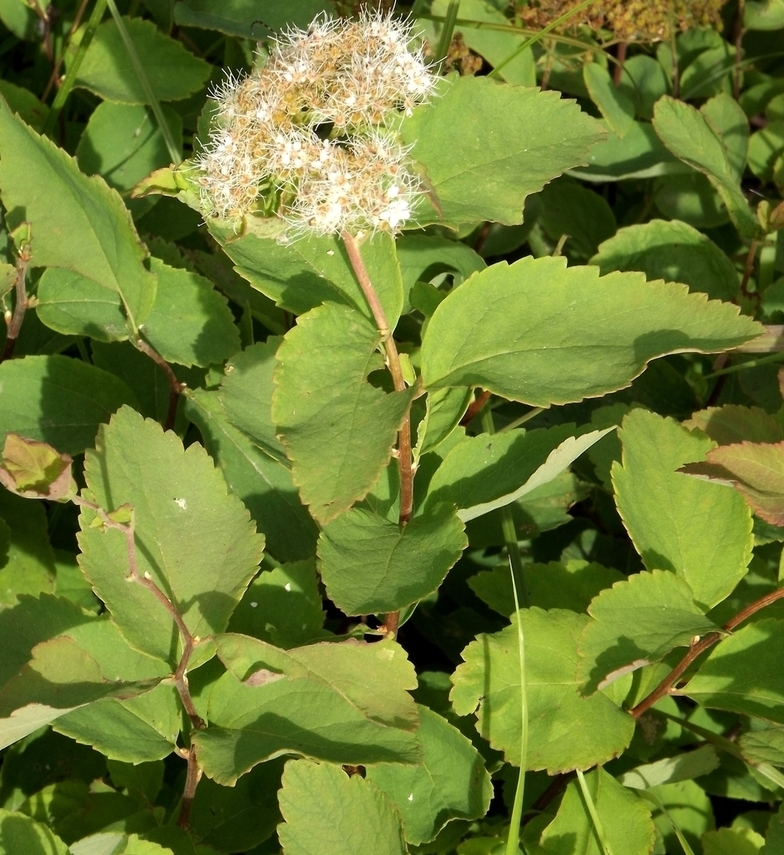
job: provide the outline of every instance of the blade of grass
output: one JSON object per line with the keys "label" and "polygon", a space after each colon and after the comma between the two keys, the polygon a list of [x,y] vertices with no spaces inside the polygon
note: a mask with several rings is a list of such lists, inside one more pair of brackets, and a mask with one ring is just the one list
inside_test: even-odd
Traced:
{"label": "blade of grass", "polygon": [[460,0],[451,0],[447,10],[436,53],[435,61],[440,67],[446,59],[453,36],[460,5]]}
{"label": "blade of grass", "polygon": [[691,847],[673,818],[666,809],[662,802],[654,795],[644,790],[636,790],[637,794],[654,804],[671,824],[684,852],[684,855],[695,855]]}
{"label": "blade of grass", "polygon": [[582,771],[578,769],[576,772],[579,785],[598,841],[605,855],[613,855],[612,851],[607,840],[603,827]]}
{"label": "blade of grass", "polygon": [[105,0],[108,6],[128,54],[135,73],[144,91],[162,134],[173,165],[179,165],[183,159],[175,142],[162,110],[160,102],[153,90],[151,84],[128,31],[116,5],[115,0]]}

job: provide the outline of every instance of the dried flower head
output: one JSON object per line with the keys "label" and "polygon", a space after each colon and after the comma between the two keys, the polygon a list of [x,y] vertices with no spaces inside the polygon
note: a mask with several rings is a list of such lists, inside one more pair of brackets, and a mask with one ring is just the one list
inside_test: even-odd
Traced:
{"label": "dried flower head", "polygon": [[290,225],[289,235],[382,229],[397,232],[410,217],[421,192],[419,180],[406,164],[408,151],[396,138],[401,118],[430,97],[436,81],[419,48],[411,48],[411,23],[385,14],[364,11],[356,22],[319,16],[307,30],[289,29],[276,38],[266,64],[244,79],[229,78],[214,94],[217,106],[214,128],[196,164],[200,172],[202,206],[206,214],[236,221],[257,208],[260,196],[274,197],[278,214]]}

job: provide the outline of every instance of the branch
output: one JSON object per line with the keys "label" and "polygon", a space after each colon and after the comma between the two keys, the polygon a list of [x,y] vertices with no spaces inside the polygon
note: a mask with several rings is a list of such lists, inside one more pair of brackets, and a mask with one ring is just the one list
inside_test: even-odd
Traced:
{"label": "branch", "polygon": [[174,427],[179,399],[187,384],[183,383],[178,380],[171,367],[160,355],[156,350],[140,337],[134,343],[138,350],[146,355],[162,369],[166,376],[170,387],[169,404],[166,419],[163,426],[165,431]]}
{"label": "branch", "polygon": [[7,329],[6,340],[0,358],[0,362],[10,359],[13,355],[25,314],[29,304],[26,288],[26,275],[31,256],[28,243],[19,252],[16,265],[16,275],[14,283],[15,293],[15,305],[13,314],[10,319],[6,318]]}

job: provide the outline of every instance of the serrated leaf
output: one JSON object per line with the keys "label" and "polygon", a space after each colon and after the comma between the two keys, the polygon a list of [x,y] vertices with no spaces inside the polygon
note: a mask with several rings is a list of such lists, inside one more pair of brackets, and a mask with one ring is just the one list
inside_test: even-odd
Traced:
{"label": "serrated leaf", "polygon": [[[223,630],[250,579],[255,574],[263,546],[263,538],[255,533],[247,512],[238,498],[227,494],[225,482],[202,447],[195,443],[185,450],[177,436],[124,407],[99,434],[95,450],[86,454],[85,481],[96,502],[109,512],[127,504],[133,511],[138,573],[147,573],[170,598],[193,635],[203,637]],[[146,587],[128,582],[128,556],[123,532],[90,528],[93,511],[81,510],[80,566],[131,645],[174,665],[180,636],[170,614]]]}
{"label": "serrated leaf", "polygon": [[377,762],[417,763],[419,750],[414,732],[418,723],[416,707],[407,690],[416,686],[416,676],[401,647],[387,641],[369,645],[363,642],[321,643],[285,651],[246,636],[228,635],[217,638],[219,655],[231,672],[220,678],[211,690],[207,713],[210,726],[194,735],[204,773],[221,784],[231,786],[240,776],[259,763],[281,755],[296,754],[337,763],[362,764]]}
{"label": "serrated leaf", "polygon": [[412,604],[436,590],[468,544],[463,524],[450,506],[416,516],[404,527],[364,508],[356,508],[324,525],[318,543],[319,569],[330,599],[346,614],[353,615],[394,611]]}
{"label": "serrated leaf", "polygon": [[64,267],[120,294],[128,322],[132,330],[145,320],[155,300],[156,278],[147,271],[142,263],[147,254],[137,235],[129,212],[116,192],[110,189],[100,177],[88,178],[81,173],[72,159],[49,140],[40,136],[10,113],[4,102],[0,101],[0,196],[7,211],[24,211],[23,218],[30,222],[35,244],[31,264],[36,267]]}
{"label": "serrated leaf", "polygon": [[583,66],[583,80],[592,99],[612,130],[622,140],[634,126],[635,109],[633,101],[624,94],[623,90],[614,85],[609,72],[597,62],[589,62]]}
{"label": "serrated leaf", "polygon": [[602,243],[590,263],[599,266],[602,275],[615,271],[641,271],[649,280],[660,279],[687,284],[690,291],[706,292],[711,299],[733,300],[737,295],[740,285],[738,274],[729,258],[705,235],[685,222],[654,219],[647,223],[628,226],[620,229],[614,236]]}
{"label": "serrated leaf", "polygon": [[46,826],[22,814],[0,809],[0,855],[58,855],[69,855],[69,850],[65,843]]}
{"label": "serrated leaf", "polygon": [[781,652],[784,647],[784,623],[771,617],[742,627],[717,645],[692,679],[681,692],[709,708],[727,710],[757,717],[784,725],[784,672],[781,668]]}
{"label": "serrated leaf", "polygon": [[136,405],[135,397],[125,383],[108,373],[80,360],[57,355],[49,356],[28,356],[21,359],[8,360],[0,365],[0,438],[12,432],[31,439],[45,441],[59,451],[74,455],[79,454],[94,443],[96,431],[123,404]]}
{"label": "serrated leaf", "polygon": [[684,466],[682,471],[714,481],[731,484],[748,502],[755,514],[773,525],[784,526],[784,441],[775,443],[764,443],[744,442],[722,446],[709,450],[704,463],[698,462]]}
{"label": "serrated leaf", "polygon": [[[440,97],[419,108],[402,125],[403,140],[413,145],[412,156],[424,166],[429,186],[438,200],[436,209],[419,215],[424,222],[439,221],[452,227],[487,220],[509,225],[521,223],[523,203],[527,196],[540,190],[546,183],[569,169],[587,163],[588,148],[604,136],[595,120],[580,111],[574,102],[562,99],[557,92],[514,86],[486,78],[468,77],[449,78]],[[451,153],[448,159],[443,156],[445,149]]]}
{"label": "serrated leaf", "polygon": [[[175,101],[185,98],[201,89],[207,81],[211,68],[209,64],[186,50],[182,43],[162,34],[152,22],[136,18],[124,18],[123,23],[138,55],[142,60],[153,93],[160,101]],[[75,86],[84,88],[107,100],[130,104],[148,104],[147,94],[138,77],[114,20],[108,19],[98,26],[78,71]],[[176,74],[171,73],[173,68],[178,69]]]}
{"label": "serrated leaf", "polygon": [[688,431],[673,420],[639,409],[627,414],[619,433],[623,447],[622,463],[614,462],[612,472],[617,507],[636,549],[649,569],[664,569],[673,571],[688,583],[699,606],[707,610],[727,597],[747,571],[752,549],[751,514],[740,496],[725,487],[683,475],[677,471],[684,464],[702,460],[713,444],[709,439]]}
{"label": "serrated leaf", "polygon": [[784,804],[782,804],[777,813],[772,816],[769,823],[766,839],[766,844],[762,850],[761,855],[779,855],[784,845]]}
{"label": "serrated leaf", "polygon": [[588,611],[593,619],[584,630],[579,643],[581,662],[577,673],[578,679],[585,682],[584,691],[592,693],[625,673],[660,660],[675,647],[688,646],[695,636],[701,636],[718,629],[695,603],[691,589],[683,579],[667,571],[640,572],[602,592],[591,602]]}
{"label": "serrated leaf", "polygon": [[727,828],[721,828],[715,831],[708,831],[702,837],[703,851],[704,855],[758,855],[765,841],[762,835],[750,828],[731,829]]}
{"label": "serrated leaf", "polygon": [[431,481],[428,493],[427,507],[435,507],[444,501],[457,506],[459,518],[466,522],[517,501],[558,476],[584,451],[614,428],[592,432],[575,437],[571,435],[574,426],[566,425],[547,430],[513,431],[508,433],[465,438],[449,452]]}
{"label": "serrated leaf", "polygon": [[293,561],[315,556],[318,529],[300,500],[289,469],[281,460],[271,457],[228,421],[218,393],[197,389],[188,399],[186,413],[199,429],[207,449],[222,472],[232,492],[244,502],[256,523],[257,528],[265,537],[268,551],[280,561]]}
{"label": "serrated leaf", "polygon": [[704,745],[697,749],[636,767],[626,772],[619,778],[619,782],[625,786],[635,789],[645,789],[700,777],[714,771],[719,765],[719,758],[713,745]]}
{"label": "serrated leaf", "polygon": [[408,843],[416,845],[432,840],[447,823],[455,819],[475,820],[486,814],[492,794],[492,785],[481,756],[468,739],[444,719],[428,708],[419,705],[420,726],[416,736],[422,752],[422,762],[414,766],[395,764],[375,764],[367,768],[366,777],[386,794],[403,819],[405,838]]}
{"label": "serrated leaf", "polygon": [[734,168],[733,159],[719,132],[709,118],[704,109],[699,111],[690,105],[665,95],[655,105],[653,125],[656,132],[670,151],[683,161],[706,176],[721,197],[735,226],[745,238],[753,239],[760,236],[760,227],[744,196]]}
{"label": "serrated leaf", "polygon": [[412,396],[412,391],[387,393],[367,383],[367,374],[383,366],[378,351],[379,333],[365,318],[345,306],[326,304],[300,318],[296,327],[288,333],[278,351],[272,414],[291,461],[294,481],[299,486],[302,499],[316,520],[323,525],[348,510],[354,502],[366,496],[390,458],[395,438]]}
{"label": "serrated leaf", "polygon": [[174,20],[179,25],[220,31],[229,35],[255,40],[269,28],[277,30],[293,27],[307,28],[318,14],[325,11],[334,11],[330,0],[266,0],[264,14],[265,22],[254,21],[252,17],[258,13],[254,0],[231,0],[217,7],[208,0],[185,0],[174,8]]}
{"label": "serrated leaf", "polygon": [[384,793],[371,782],[357,775],[349,777],[339,767],[296,759],[287,763],[284,770],[279,800],[285,822],[278,826],[278,835],[284,855],[310,855],[315,851],[327,855],[355,855],[362,852],[372,852],[376,855],[405,855],[407,849],[404,842],[400,817]]}
{"label": "serrated leaf", "polygon": [[72,480],[71,467],[73,460],[69,455],[59,453],[48,444],[26,439],[10,432],[6,436],[0,463],[0,483],[9,490],[23,497],[57,500],[76,493],[76,486]]}
{"label": "serrated leaf", "polygon": [[[235,264],[235,269],[256,288],[281,307],[298,315],[327,302],[351,305],[369,320],[373,317],[349,260],[344,243],[336,236],[308,236],[288,244],[278,242],[285,224],[274,219],[271,224],[264,220],[264,228],[271,231],[269,235],[260,229],[254,232],[253,228],[239,237],[232,231],[220,229],[216,222],[210,224],[211,231]],[[403,286],[393,238],[387,233],[379,232],[362,240],[359,249],[391,328],[395,327],[403,307]]]}
{"label": "serrated leaf", "polygon": [[405,294],[409,294],[416,281],[430,281],[437,273],[450,272],[456,275],[458,281],[462,282],[473,273],[483,270],[487,266],[484,260],[476,251],[466,244],[459,241],[433,235],[411,234],[404,234],[396,239],[396,248]]}
{"label": "serrated leaf", "polygon": [[151,258],[151,269],[157,274],[158,288],[155,303],[143,326],[144,335],[164,360],[189,367],[196,365],[204,367],[223,362],[240,348],[239,334],[226,298],[214,289],[208,280],[187,270],[171,267],[158,259]]}
{"label": "serrated leaf", "polygon": [[737,742],[745,759],[755,764],[768,763],[778,766],[784,766],[784,727],[759,727],[742,734]]}
{"label": "serrated leaf", "polygon": [[[600,768],[585,776],[585,781],[611,852],[627,855],[649,855],[653,848],[655,836],[655,830],[650,811],[643,801]],[[606,855],[606,849],[598,842],[594,825],[577,782],[572,780],[568,785],[556,817],[543,833],[540,842],[543,851],[549,855],[574,855],[577,851],[584,855]]]}
{"label": "serrated leaf", "polygon": [[[579,662],[577,647],[580,635],[589,619],[568,611],[531,608],[517,613],[522,617],[525,642],[526,687],[529,716],[527,767],[532,770],[545,769],[551,774],[603,763],[621,753],[628,745],[634,730],[634,720],[601,692],[587,699],[580,696],[575,672]],[[520,693],[521,681],[516,620],[511,626],[493,635],[481,634],[463,651],[463,662],[453,674],[452,702],[458,715],[467,715],[477,710],[477,730],[495,748],[503,751],[508,762],[519,766],[521,753],[520,712],[521,704]]]}
{"label": "serrated leaf", "polygon": [[510,265],[498,263],[475,275],[448,296],[435,311],[424,334],[422,346],[422,381],[428,389],[449,386],[476,385],[512,400],[544,407],[595,397],[626,386],[643,371],[648,361],[671,352],[713,352],[738,346],[759,334],[759,326],[726,303],[708,302],[703,294],[689,294],[684,285],[645,281],[639,273],[615,273],[599,278],[596,267],[566,267],[565,258],[527,258]]}

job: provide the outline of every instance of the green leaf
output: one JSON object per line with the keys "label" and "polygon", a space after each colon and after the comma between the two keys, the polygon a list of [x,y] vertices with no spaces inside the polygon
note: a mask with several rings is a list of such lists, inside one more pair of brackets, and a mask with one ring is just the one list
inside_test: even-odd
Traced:
{"label": "green leaf", "polygon": [[720,764],[715,748],[711,745],[703,745],[702,747],[671,757],[667,757],[652,763],[639,766],[624,773],[619,780],[626,787],[644,790],[653,787],[701,777],[715,770]]}
{"label": "green leaf", "polygon": [[164,360],[189,367],[195,365],[204,367],[224,361],[240,348],[239,334],[226,298],[214,289],[208,280],[187,270],[171,267],[156,258],[151,258],[151,269],[157,274],[158,288],[155,303],[143,326],[144,335]]}
{"label": "green leaf", "polygon": [[402,817],[406,842],[416,845],[432,840],[447,823],[455,819],[475,820],[486,814],[492,795],[492,785],[480,754],[467,738],[440,716],[426,707],[419,705],[420,725],[416,738],[422,750],[422,762],[414,767],[397,764],[376,764],[368,767],[365,778],[384,791]]}
{"label": "green leaf", "polygon": [[0,516],[9,538],[5,553],[0,555],[0,609],[14,605],[19,595],[28,594],[51,593],[55,588],[55,558],[49,541],[46,510],[41,503],[32,503],[5,490],[0,490]]}
{"label": "green leaf", "polygon": [[[179,25],[220,31],[228,35],[255,40],[269,29],[274,31],[291,27],[307,28],[320,12],[334,11],[330,0],[265,0],[264,15],[264,23],[253,19],[259,11],[254,0],[231,0],[218,6],[208,0],[185,0],[174,7],[174,20]],[[265,28],[260,31],[259,24]]]}
{"label": "green leaf", "polygon": [[715,831],[707,831],[702,838],[704,855],[758,855],[765,841],[762,835],[749,828],[739,829],[722,828]]}
{"label": "green leaf", "polygon": [[731,484],[748,502],[755,514],[773,525],[784,526],[784,442],[766,443],[743,442],[722,446],[709,450],[704,463],[699,462],[683,467],[683,471],[718,482]]}
{"label": "green leaf", "polygon": [[753,729],[741,735],[738,741],[744,759],[755,764],[768,763],[778,766],[784,766],[784,727],[765,727]]}
{"label": "green leaf", "polygon": [[60,454],[48,444],[24,438],[10,432],[6,437],[0,462],[0,482],[7,490],[25,498],[59,500],[76,495],[77,488],[72,476],[72,458],[66,454]]}
{"label": "green leaf", "polygon": [[220,399],[226,416],[233,426],[244,432],[254,443],[271,457],[285,461],[285,449],[277,437],[277,429],[272,419],[271,402],[274,389],[273,372],[276,366],[276,352],[281,342],[280,338],[270,337],[265,343],[257,343],[234,355],[226,367],[220,388]]}
{"label": "green leaf", "polygon": [[707,661],[703,663],[698,672],[681,692],[709,708],[722,709],[758,717],[784,725],[784,673],[781,668],[781,651],[784,644],[784,622],[769,617],[743,627],[714,647]]}
{"label": "green leaf", "polygon": [[[156,843],[140,838],[138,834],[127,835],[120,832],[103,832],[86,837],[69,846],[69,855],[172,855],[174,850],[160,846]],[[212,850],[205,850],[204,855],[212,855]]]}
{"label": "green leaf", "polygon": [[746,30],[776,30],[784,27],[784,0],[748,0],[745,6],[743,24]]}
{"label": "green leaf", "polygon": [[[544,769],[553,774],[603,763],[620,754],[628,745],[634,730],[634,720],[601,692],[587,698],[580,697],[575,673],[579,663],[577,648],[580,635],[589,619],[569,611],[532,608],[518,612],[522,619],[525,641],[526,684],[529,719],[527,766],[530,770]],[[516,620],[513,616],[513,625],[493,635],[481,634],[463,651],[463,662],[453,674],[452,702],[458,715],[467,715],[478,709],[477,731],[495,748],[503,751],[508,762],[519,766],[521,753],[520,712],[521,704],[520,693],[521,681]]]}
{"label": "green leaf", "polygon": [[435,311],[424,334],[422,348],[422,380],[427,389],[474,384],[512,400],[545,407],[595,397],[628,385],[645,367],[650,360],[668,353],[691,351],[712,352],[735,347],[759,334],[759,327],[732,306],[708,301],[703,294],[688,294],[684,286],[672,283],[646,283],[639,273],[616,273],[600,278],[595,267],[567,267],[564,258],[527,258],[510,265],[498,263],[475,275],[448,296]]}
{"label": "green leaf", "polygon": [[590,263],[599,266],[602,276],[614,271],[637,270],[644,273],[649,280],[661,279],[687,284],[690,291],[706,292],[711,299],[733,300],[739,291],[739,278],[734,266],[725,254],[708,237],[684,222],[660,220],[656,219],[644,224],[637,224],[622,228],[611,238],[603,243]]}
{"label": "green leaf", "polygon": [[53,726],[56,731],[81,743],[89,745],[111,759],[136,764],[165,758],[175,750],[181,726],[182,710],[174,685],[159,685],[147,693],[124,700],[106,698],[59,717]]}
{"label": "green leaf", "polygon": [[123,404],[136,405],[135,397],[124,383],[110,374],[80,360],[56,356],[27,356],[22,359],[8,360],[0,365],[0,438],[11,431],[27,438],[46,441],[59,451],[74,455],[93,445],[97,429]]}
{"label": "green leaf", "polygon": [[[211,231],[235,264],[235,269],[257,289],[283,308],[295,314],[302,314],[326,302],[335,302],[352,306],[372,321],[373,317],[349,260],[344,244],[337,236],[308,236],[286,245],[278,241],[285,226],[280,220],[264,221],[255,233],[252,229],[256,222],[250,222],[251,231],[238,237],[233,231],[220,229],[216,222],[210,223]],[[360,245],[360,252],[385,312],[390,328],[394,329],[403,307],[403,287],[395,250],[395,241],[388,233],[379,232],[364,239]]]}
{"label": "green leaf", "polygon": [[[523,203],[528,195],[538,192],[546,183],[569,169],[586,163],[589,146],[603,138],[601,128],[573,102],[561,99],[558,93],[509,85],[485,78],[467,76],[448,79],[442,93],[429,104],[418,108],[402,127],[403,140],[414,145],[411,155],[425,167],[429,186],[437,198],[437,208],[419,215],[423,222],[439,221],[451,227],[488,220],[509,225],[521,223]],[[449,158],[443,158],[444,151],[450,151]]]}
{"label": "green leaf", "polygon": [[155,280],[142,263],[147,254],[137,235],[129,212],[118,195],[99,177],[88,178],[79,171],[73,159],[49,140],[40,136],[10,113],[9,109],[0,100],[0,194],[6,210],[31,223],[34,246],[31,264],[36,267],[59,267],[71,270],[118,293],[121,297],[128,322],[133,330],[145,320],[155,300]]}
{"label": "green leaf", "polygon": [[300,500],[289,469],[281,460],[271,457],[228,422],[219,394],[197,389],[187,400],[187,414],[200,430],[206,447],[220,469],[231,491],[244,502],[256,524],[257,528],[266,538],[268,551],[280,561],[294,561],[315,556],[318,529]]}
{"label": "green leaf", "polygon": [[[653,849],[655,830],[650,811],[643,801],[616,781],[611,775],[600,768],[585,776],[585,780],[611,852],[626,855],[648,855]],[[544,831],[540,840],[543,851],[551,855],[574,855],[577,851],[584,855],[606,855],[606,850],[598,843],[594,825],[577,782],[572,780],[568,785],[556,817]]]}
{"label": "green leaf", "polygon": [[[225,482],[202,447],[195,443],[185,450],[177,436],[124,407],[99,434],[95,450],[86,454],[84,478],[98,505],[111,512],[127,504],[133,508],[138,573],[147,574],[169,596],[193,635],[203,637],[223,631],[233,610],[258,566],[264,539],[255,533],[246,511],[237,497],[227,494]],[[128,558],[124,533],[114,529],[90,528],[95,513],[83,508],[79,540],[82,552],[79,564],[131,645],[172,664],[177,661],[179,636],[171,616],[147,587],[128,582]]]}
{"label": "green leaf", "polygon": [[[580,560],[572,560],[564,564],[552,562],[545,564],[534,563],[525,565],[524,572],[525,584],[529,604],[543,609],[569,609],[580,613],[586,611],[591,600],[604,589],[625,578],[618,570]],[[512,584],[508,563],[504,563],[488,571],[482,572],[467,579],[469,587],[491,608],[506,617],[514,614],[515,608]]]}
{"label": "green leaf", "polygon": [[[166,36],[158,30],[152,22],[136,18],[124,18],[123,22],[138,54],[142,60],[153,92],[160,101],[174,101],[182,99],[200,90],[206,83],[211,71],[210,65],[186,50],[182,43]],[[114,20],[108,19],[98,26],[78,72],[74,86],[85,88],[104,99],[129,104],[147,104],[148,100],[145,90],[138,78]],[[176,75],[171,72],[176,67]]]}
{"label": "green leaf", "polygon": [[384,793],[371,782],[358,775],[349,777],[339,767],[297,759],[286,764],[279,798],[280,806],[285,822],[278,826],[278,835],[284,855],[310,855],[315,852],[325,855],[356,855],[363,852],[371,852],[375,855],[405,855],[407,849],[404,842],[400,817]]}
{"label": "green leaf", "polygon": [[565,252],[568,257],[585,260],[595,253],[600,243],[615,234],[617,226],[613,212],[606,200],[596,192],[582,185],[567,175],[545,186],[538,198],[543,208],[537,220],[551,239],[556,242],[566,236]]}
{"label": "green leaf", "polygon": [[318,522],[325,524],[350,508],[353,503],[367,495],[389,459],[396,435],[411,399],[412,391],[387,393],[367,383],[368,374],[383,366],[377,348],[380,338],[378,331],[361,316],[347,307],[329,303],[311,311],[288,333],[279,349],[272,414],[291,461],[294,481],[299,486],[302,499]]}
{"label": "green leaf", "polygon": [[415,456],[420,457],[436,448],[449,437],[459,425],[473,397],[472,390],[465,388],[452,388],[447,387],[427,393],[425,415],[417,428],[417,445],[414,451]]}
{"label": "green leaf", "polygon": [[488,436],[467,437],[451,449],[431,480],[426,507],[432,508],[445,501],[458,507],[458,516],[466,522],[516,501],[559,476],[580,454],[612,429],[591,432],[578,437],[571,436],[573,425],[563,425],[548,430],[542,429],[529,432],[515,431]]}
{"label": "green leaf", "polygon": [[325,635],[322,628],[325,618],[314,560],[305,560],[264,571],[255,578],[232,616],[229,626],[229,632],[245,634],[285,649],[305,644]]}
{"label": "green leaf", "polygon": [[762,850],[762,855],[779,855],[784,845],[784,804],[782,804],[776,814],[771,817],[766,838],[766,844]]}
{"label": "green leaf", "polygon": [[584,690],[591,694],[624,674],[660,660],[675,647],[689,646],[694,636],[701,636],[718,629],[695,603],[690,586],[681,578],[667,571],[640,572],[602,592],[591,603],[588,610],[593,620],[585,627],[579,646],[581,663],[576,676],[586,684]]}
{"label": "green leaf", "polygon": [[483,258],[469,246],[459,241],[433,235],[404,234],[396,239],[396,249],[403,283],[404,293],[408,294],[417,282],[422,281],[429,282],[435,275],[445,272],[451,272],[457,282],[462,282],[473,273],[485,269],[486,264]]}
{"label": "green leaf", "polygon": [[699,606],[707,611],[727,597],[746,573],[752,550],[751,514],[740,496],[725,487],[685,476],[677,471],[683,464],[702,460],[713,444],[709,439],[688,431],[672,420],[638,409],[627,415],[619,432],[623,447],[622,463],[614,462],[612,472],[617,507],[632,540],[647,568],[672,570],[688,583]]}
{"label": "green leaf", "polygon": [[127,340],[130,335],[120,294],[109,285],[100,283],[67,269],[49,267],[39,280],[36,311],[43,324],[61,334],[86,336],[105,343]]}
{"label": "green leaf", "polygon": [[415,517],[403,527],[368,510],[356,508],[324,525],[318,544],[319,568],[330,598],[347,616],[398,610],[419,600],[436,590],[468,544],[463,524],[450,506]]}
{"label": "green leaf", "polygon": [[752,239],[760,236],[760,227],[743,194],[736,172],[736,161],[704,108],[699,111],[690,105],[664,95],[656,104],[653,125],[657,133],[669,150],[683,161],[706,176],[721,197],[735,226],[744,237]]}
{"label": "green leaf", "polygon": [[415,734],[418,721],[416,706],[407,691],[416,686],[416,676],[402,649],[393,642],[364,643],[353,640],[340,643],[319,643],[287,652],[246,636],[228,635],[217,638],[219,656],[231,671],[216,682],[210,694],[207,713],[210,726],[194,735],[205,774],[228,787],[255,765],[275,757],[293,753],[338,763],[359,764],[382,762],[410,763],[419,761],[419,748]]}
{"label": "green leaf", "polygon": [[69,855],[69,850],[65,843],[46,826],[22,814],[0,809],[0,855],[58,855]]}
{"label": "green leaf", "polygon": [[591,62],[584,65],[583,70],[583,78],[591,98],[598,108],[610,128],[622,140],[634,126],[635,107],[633,101],[624,94],[623,90],[615,86],[609,73],[606,69],[596,62]]}

